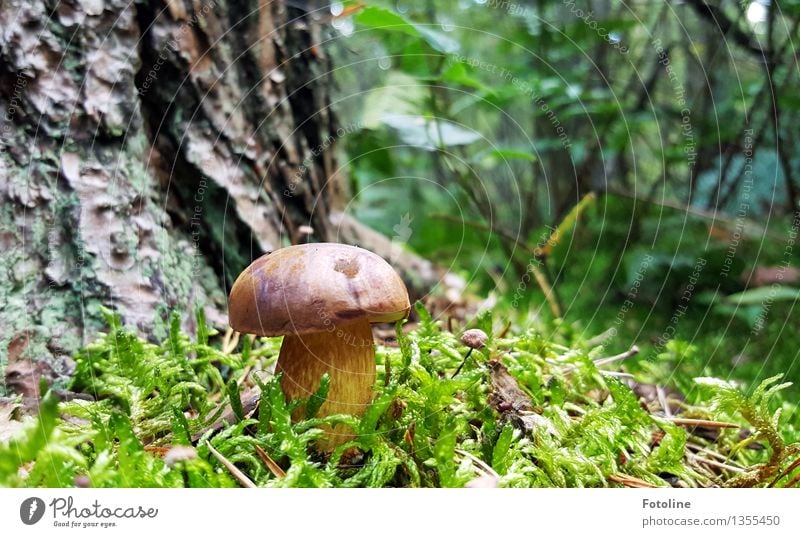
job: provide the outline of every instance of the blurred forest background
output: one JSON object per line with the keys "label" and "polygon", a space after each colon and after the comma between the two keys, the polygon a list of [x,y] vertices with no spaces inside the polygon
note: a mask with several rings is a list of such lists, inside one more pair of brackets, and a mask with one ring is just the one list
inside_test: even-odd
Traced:
{"label": "blurred forest background", "polygon": [[467,302],[495,308],[495,318],[522,328],[533,326],[568,344],[605,343],[611,351],[642,348],[632,370],[677,385],[701,373],[753,382],[780,372],[797,379],[800,336],[795,308],[800,292],[798,225],[800,87],[797,46],[800,1],[691,0],[666,2],[443,0],[360,3],[182,1],[3,1],[0,5],[0,103],[3,109],[0,169],[2,258],[0,361],[7,391],[35,391],[40,375],[62,380],[70,374],[70,355],[102,330],[101,305],[113,307],[141,332],[162,340],[169,310],[182,311],[189,330],[197,307],[223,328],[228,285],[255,256],[280,246],[315,239],[362,244],[395,262],[418,297],[445,320]]}
{"label": "blurred forest background", "polygon": [[789,381],[798,377],[797,297],[798,133],[794,125],[800,111],[797,45],[800,3],[784,1],[579,2],[565,1],[460,1],[389,2],[334,21],[338,110],[342,120],[363,127],[343,139],[354,215],[374,228],[403,240],[417,253],[462,274],[477,295],[497,298],[497,310],[523,327],[530,318],[561,319],[552,328],[584,339],[598,335],[616,352],[640,345],[639,372],[677,381],[700,372],[750,381],[783,371]]}

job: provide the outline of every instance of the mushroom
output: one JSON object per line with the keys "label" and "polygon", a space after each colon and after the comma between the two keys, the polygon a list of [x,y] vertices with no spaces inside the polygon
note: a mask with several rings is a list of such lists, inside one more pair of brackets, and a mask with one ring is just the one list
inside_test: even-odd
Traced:
{"label": "mushroom", "polygon": [[[231,290],[229,300],[229,323],[234,330],[264,336],[284,336],[275,372],[282,373],[281,389],[288,400],[305,399],[316,392],[325,373],[329,374],[330,382],[327,398],[316,413],[318,417],[340,414],[361,415],[372,400],[376,374],[374,344],[370,323],[395,321],[407,317],[410,307],[407,290],[401,278],[385,260],[373,253],[357,247],[333,243],[313,243],[286,247],[267,254],[257,259],[239,275]],[[316,446],[322,451],[329,451],[355,436],[348,426],[326,427],[326,438]],[[292,412],[295,422],[306,414],[302,405]]]}
{"label": "mushroom", "polygon": [[453,374],[451,378],[454,378],[462,369],[473,350],[483,348],[488,340],[488,336],[482,329],[471,329],[466,331],[462,335],[461,340],[469,349],[467,353],[459,366]]}
{"label": "mushroom", "polygon": [[471,329],[466,331],[462,334],[461,341],[464,344],[471,350],[476,349],[482,349],[485,345],[488,339],[487,333],[480,329]]}

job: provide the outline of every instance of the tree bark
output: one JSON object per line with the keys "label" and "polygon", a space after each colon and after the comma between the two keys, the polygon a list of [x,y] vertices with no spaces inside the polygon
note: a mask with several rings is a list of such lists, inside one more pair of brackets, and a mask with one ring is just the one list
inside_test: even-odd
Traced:
{"label": "tree bark", "polygon": [[331,143],[336,131],[328,105],[328,61],[319,44],[321,27],[306,19],[305,13],[280,1],[179,0],[130,2],[126,0],[3,0],[0,4],[0,246],[0,324],[0,373],[7,381],[0,391],[35,391],[39,375],[62,381],[70,375],[70,354],[102,330],[102,306],[118,311],[127,323],[156,341],[165,336],[167,311],[181,311],[189,325],[200,307],[213,323],[224,324],[227,286],[251,260],[264,252],[300,240],[299,225],[312,226],[315,240],[333,239],[329,217],[338,194]]}

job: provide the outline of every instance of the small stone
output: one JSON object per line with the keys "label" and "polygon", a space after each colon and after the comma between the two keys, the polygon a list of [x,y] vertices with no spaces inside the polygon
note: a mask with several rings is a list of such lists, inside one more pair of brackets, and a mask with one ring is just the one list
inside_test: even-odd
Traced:
{"label": "small stone", "polygon": [[482,475],[484,476],[477,477],[468,482],[465,486],[465,488],[497,488],[499,481],[497,477],[490,475]]}
{"label": "small stone", "polygon": [[164,462],[168,467],[173,468],[179,463],[189,461],[194,459],[198,456],[195,448],[188,446],[174,446],[164,455]]}
{"label": "small stone", "polygon": [[464,332],[461,337],[461,342],[471,349],[480,349],[484,347],[488,339],[487,333],[479,329],[471,329]]}

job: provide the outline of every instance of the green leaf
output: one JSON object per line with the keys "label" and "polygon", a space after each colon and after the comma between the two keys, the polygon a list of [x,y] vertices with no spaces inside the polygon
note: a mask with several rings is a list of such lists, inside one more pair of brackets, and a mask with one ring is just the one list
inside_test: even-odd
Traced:
{"label": "green leaf", "polygon": [[172,407],[172,421],[174,437],[173,443],[176,445],[184,445],[188,446],[192,445],[190,429],[188,422],[183,412],[179,409],[175,407]]}
{"label": "green leaf", "polygon": [[467,129],[452,121],[440,118],[433,119],[418,115],[410,115],[391,113],[385,113],[382,118],[384,123],[396,131],[402,141],[409,145],[429,151],[435,151],[443,147],[448,147],[469,145],[483,138],[480,133]]}
{"label": "green leaf", "polygon": [[697,384],[710,387],[719,389],[732,390],[736,390],[736,386],[732,383],[718,378],[710,377],[698,377],[694,379]]}
{"label": "green leaf", "polygon": [[509,165],[508,160],[520,160],[528,162],[536,162],[538,159],[537,155],[526,151],[511,149],[504,149],[495,149],[478,153],[471,161],[475,163],[479,163],[484,167],[489,168],[493,168],[499,165]]}
{"label": "green leaf", "polygon": [[784,286],[770,286],[768,287],[761,287],[729,295],[725,299],[727,302],[740,305],[761,305],[765,303],[784,301],[797,301],[800,297],[800,289]]}
{"label": "green leaf", "polygon": [[244,411],[240,396],[239,389],[236,379],[231,378],[226,387],[233,413],[237,420],[238,421],[243,421],[245,417]]}
{"label": "green leaf", "polygon": [[446,488],[455,486],[455,462],[454,462],[456,443],[456,432],[453,421],[453,417],[449,416],[447,422],[435,443],[434,452],[436,467],[439,473],[440,482],[441,486]]}
{"label": "green leaf", "polygon": [[495,444],[492,455],[492,467],[501,475],[505,474],[508,466],[508,459],[509,451],[513,441],[513,428],[510,424],[506,424],[503,428]]}
{"label": "green leaf", "polygon": [[197,339],[197,343],[201,345],[207,345],[208,341],[209,333],[204,310],[202,307],[197,307],[196,310]]}
{"label": "green leaf", "polygon": [[360,435],[370,435],[375,432],[380,418],[385,414],[396,395],[396,386],[392,385],[382,394],[373,401],[364,413],[358,430]]}
{"label": "green leaf", "polygon": [[487,94],[493,93],[493,89],[470,75],[464,63],[454,62],[440,75],[441,80],[449,83],[457,84],[475,89]]}
{"label": "green leaf", "polygon": [[413,23],[397,13],[379,6],[369,6],[358,13],[355,17],[355,21],[362,26],[378,30],[400,32],[409,36],[419,38],[429,45],[434,50],[445,53],[455,53],[459,48],[459,42],[429,27]]}
{"label": "green leaf", "polygon": [[320,408],[327,398],[329,391],[331,382],[328,373],[324,373],[320,381],[320,384],[315,393],[310,396],[305,408],[306,419],[310,419],[315,418]]}

